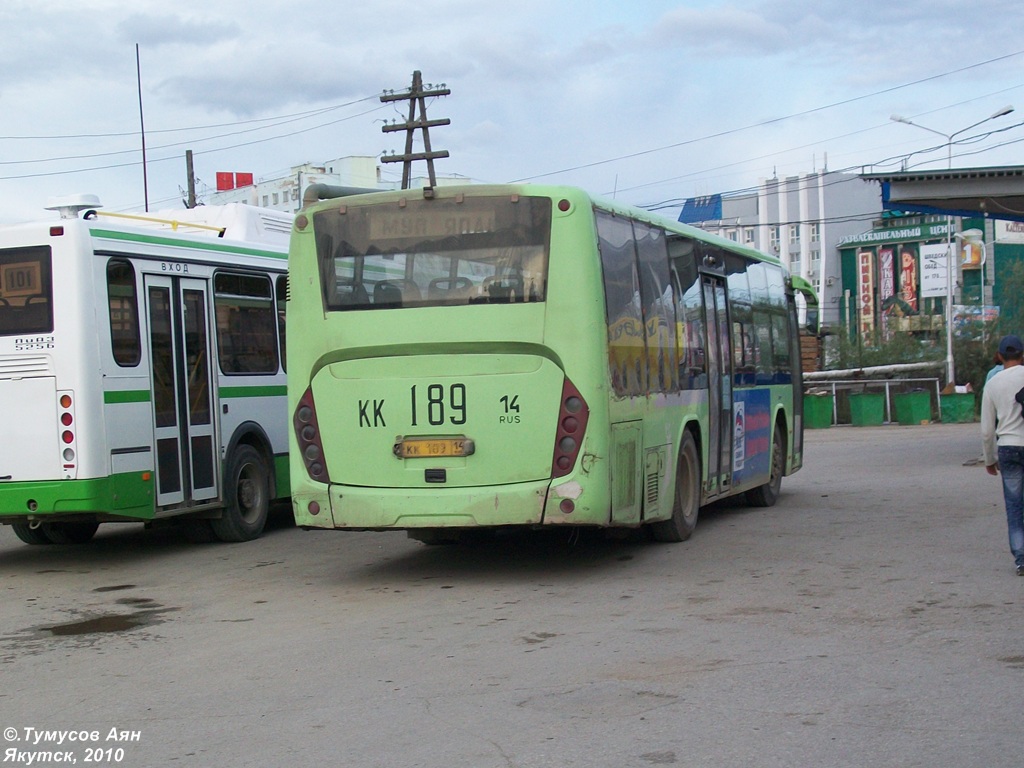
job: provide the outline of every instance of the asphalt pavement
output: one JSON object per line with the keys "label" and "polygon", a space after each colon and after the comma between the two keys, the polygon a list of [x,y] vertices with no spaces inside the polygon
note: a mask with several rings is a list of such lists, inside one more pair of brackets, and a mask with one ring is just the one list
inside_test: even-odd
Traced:
{"label": "asphalt pavement", "polygon": [[777,506],[765,510],[727,504],[704,510],[692,540],[674,545],[566,531],[454,546],[425,546],[397,533],[302,531],[289,525],[286,508],[259,541],[241,544],[190,545],[177,530],[106,524],[88,546],[28,547],[0,528],[0,723],[4,764],[62,762],[130,766],[423,766],[428,768],[562,766],[851,766],[1021,766],[1021,697],[1024,690],[1024,579],[1014,575],[998,481],[981,468],[978,424],[840,427],[808,431],[806,467],[786,480]]}

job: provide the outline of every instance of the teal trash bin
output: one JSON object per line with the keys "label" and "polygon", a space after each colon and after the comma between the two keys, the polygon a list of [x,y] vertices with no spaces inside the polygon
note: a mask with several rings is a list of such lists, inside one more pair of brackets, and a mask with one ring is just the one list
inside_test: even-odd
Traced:
{"label": "teal trash bin", "polygon": [[910,392],[900,393],[892,395],[892,403],[895,419],[900,425],[914,425],[929,424],[931,420],[931,403],[930,394],[926,391],[914,391]]}
{"label": "teal trash bin", "polygon": [[975,418],[975,394],[971,393],[958,393],[940,394],[940,414],[942,423],[960,423],[973,422]]}
{"label": "teal trash bin", "polygon": [[826,428],[830,427],[832,423],[833,403],[833,398],[831,394],[816,394],[804,394],[803,404],[804,410],[804,426],[811,429]]}
{"label": "teal trash bin", "polygon": [[884,418],[884,395],[880,393],[862,392],[858,393],[851,393],[849,397],[851,420],[852,426],[878,426],[883,424]]}

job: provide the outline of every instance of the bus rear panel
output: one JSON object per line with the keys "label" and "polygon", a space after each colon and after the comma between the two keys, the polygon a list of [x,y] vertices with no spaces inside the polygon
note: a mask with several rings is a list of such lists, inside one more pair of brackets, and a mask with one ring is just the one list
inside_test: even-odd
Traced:
{"label": "bus rear panel", "polygon": [[[431,200],[415,194],[394,197],[382,205],[337,204],[312,215],[312,226],[295,232],[290,266],[305,257],[301,270],[313,270],[318,279],[293,281],[291,306],[319,304],[324,307],[323,345],[291,328],[289,365],[308,372],[307,386],[293,399],[293,468],[293,494],[297,518],[303,525],[345,528],[438,528],[541,524],[565,514],[548,503],[553,478],[570,478],[583,452],[589,408],[571,376],[588,376],[583,344],[573,353],[574,322],[559,322],[548,299],[553,208],[549,197],[482,193]],[[579,510],[576,522],[604,523]]]}

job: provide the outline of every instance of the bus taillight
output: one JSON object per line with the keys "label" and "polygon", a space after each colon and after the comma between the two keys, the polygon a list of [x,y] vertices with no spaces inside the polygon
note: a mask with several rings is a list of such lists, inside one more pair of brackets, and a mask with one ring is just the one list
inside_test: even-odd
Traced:
{"label": "bus taillight", "polygon": [[565,378],[561,397],[558,426],[556,433],[552,467],[552,477],[556,478],[568,474],[575,464],[585,433],[589,414],[589,410],[585,401],[580,393],[568,378]]}
{"label": "bus taillight", "polygon": [[74,410],[74,398],[71,392],[59,392],[58,397],[58,416],[59,422],[64,428],[59,435],[62,444],[60,456],[65,479],[73,479],[76,475],[77,460],[76,449],[76,435],[77,427]]}
{"label": "bus taillight", "polygon": [[293,418],[293,426],[296,436],[300,454],[303,459],[307,472],[312,480],[325,483],[330,482],[325,463],[323,450],[311,388],[307,388],[297,406]]}

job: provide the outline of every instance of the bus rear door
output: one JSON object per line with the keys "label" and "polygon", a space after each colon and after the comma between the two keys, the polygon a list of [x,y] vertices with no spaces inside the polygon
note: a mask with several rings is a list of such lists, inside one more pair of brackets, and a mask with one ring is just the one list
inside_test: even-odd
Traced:
{"label": "bus rear door", "polygon": [[218,495],[218,459],[212,390],[210,330],[206,280],[148,275],[145,280],[151,351],[151,380],[156,444],[157,506],[162,507],[179,507],[216,499]]}
{"label": "bus rear door", "polygon": [[729,322],[724,281],[717,277],[705,275],[703,281],[706,322],[709,400],[708,459],[708,497],[714,497],[725,492],[731,487],[733,426],[732,421],[732,390],[731,349],[729,341]]}

